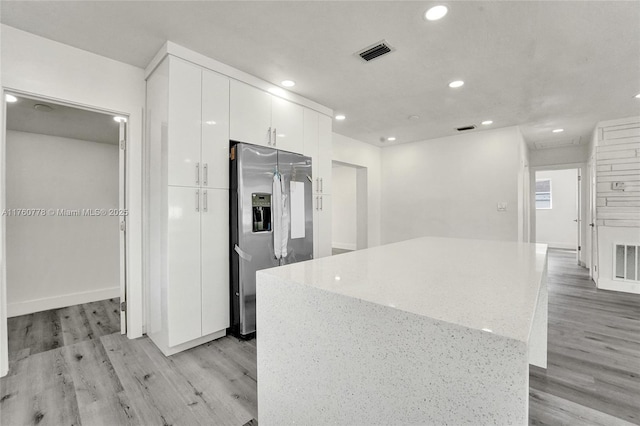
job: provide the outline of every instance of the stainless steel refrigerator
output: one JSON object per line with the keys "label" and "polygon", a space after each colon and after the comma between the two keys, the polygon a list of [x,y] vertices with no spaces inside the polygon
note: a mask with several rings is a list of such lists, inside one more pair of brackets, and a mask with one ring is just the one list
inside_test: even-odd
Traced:
{"label": "stainless steel refrigerator", "polygon": [[244,339],[254,337],[256,330],[256,271],[278,266],[313,259],[313,228],[311,158],[289,152],[237,142],[231,146],[230,164],[231,276],[231,333]]}

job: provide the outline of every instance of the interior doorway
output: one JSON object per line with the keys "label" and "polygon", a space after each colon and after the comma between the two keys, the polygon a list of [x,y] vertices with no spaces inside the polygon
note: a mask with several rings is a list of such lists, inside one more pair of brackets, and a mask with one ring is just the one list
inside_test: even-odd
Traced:
{"label": "interior doorway", "polygon": [[580,262],[579,253],[582,247],[581,216],[581,172],[579,168],[571,168],[567,169],[547,170],[539,170],[535,172],[535,184],[536,242],[547,244],[549,248],[575,251],[577,262]]}
{"label": "interior doorway", "polygon": [[368,242],[367,175],[367,168],[343,162],[332,161],[332,184],[333,192],[332,215],[332,255],[340,254],[368,247]]}
{"label": "interior doorway", "polygon": [[[34,328],[34,315],[65,309],[83,318],[72,318],[73,314],[60,314],[59,321],[80,321],[91,326],[90,335],[111,330],[126,332],[126,320],[120,302],[126,302],[126,219],[128,214],[125,196],[127,117],[103,111],[82,108],[49,99],[16,93],[5,93],[4,163],[6,178],[3,205],[3,219],[5,223],[7,318],[26,318],[15,322],[27,324],[29,330]],[[103,305],[92,305],[80,312],[69,307],[92,304],[103,300]],[[46,315],[54,323],[55,313]],[[13,334],[9,326],[9,340]],[[61,342],[51,342],[54,347]],[[78,328],[70,325],[69,330]]]}

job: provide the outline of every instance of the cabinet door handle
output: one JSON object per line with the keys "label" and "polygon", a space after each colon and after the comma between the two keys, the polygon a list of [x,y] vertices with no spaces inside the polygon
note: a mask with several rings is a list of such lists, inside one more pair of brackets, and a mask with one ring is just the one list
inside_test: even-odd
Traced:
{"label": "cabinet door handle", "polygon": [[275,127],[273,130],[273,145],[276,146],[277,144],[277,130]]}
{"label": "cabinet door handle", "polygon": [[271,145],[272,141],[271,143],[271,127],[269,127],[268,130],[268,145]]}
{"label": "cabinet door handle", "polygon": [[321,205],[320,206],[320,210],[323,210],[323,198],[321,195],[320,198]]}
{"label": "cabinet door handle", "polygon": [[320,187],[319,178],[316,178],[316,191],[319,192],[320,192]]}
{"label": "cabinet door handle", "polygon": [[199,212],[200,210],[200,203],[199,190],[196,190],[195,193],[196,207],[196,211]]}
{"label": "cabinet door handle", "polygon": [[208,194],[207,190],[204,190],[203,193],[203,211],[206,212],[208,211]]}
{"label": "cabinet door handle", "polygon": [[320,183],[321,187],[320,188],[320,192],[323,192],[323,178],[320,178]]}
{"label": "cabinet door handle", "polygon": [[316,196],[316,210],[319,211],[320,202],[319,201],[319,196]]}
{"label": "cabinet door handle", "polygon": [[198,161],[195,166],[196,172],[196,184],[199,185],[200,183],[200,164]]}
{"label": "cabinet door handle", "polygon": [[206,186],[208,185],[208,163],[204,163],[203,168],[203,185]]}

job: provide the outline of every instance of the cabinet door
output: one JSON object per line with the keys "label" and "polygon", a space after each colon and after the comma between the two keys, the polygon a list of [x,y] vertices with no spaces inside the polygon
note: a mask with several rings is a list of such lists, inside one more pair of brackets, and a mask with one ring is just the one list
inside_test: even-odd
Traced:
{"label": "cabinet door", "polygon": [[313,193],[317,193],[319,191],[318,154],[318,118],[319,114],[315,111],[305,108],[303,115],[304,122],[303,129],[303,155],[307,156],[312,158],[312,179]]}
{"label": "cabinet door", "polygon": [[230,326],[229,267],[229,191],[224,189],[203,189],[203,208],[201,216],[202,230],[202,238],[201,242],[202,252],[201,262],[202,266],[202,334],[205,335],[226,329]]}
{"label": "cabinet door", "polygon": [[319,195],[320,206],[319,207],[319,218],[318,223],[319,227],[318,232],[318,249],[319,257],[332,256],[332,204],[330,195]]}
{"label": "cabinet door", "polygon": [[168,184],[179,186],[200,186],[201,138],[201,68],[176,58],[170,57],[169,99],[169,115],[167,152],[168,170]]}
{"label": "cabinet door", "polygon": [[202,186],[210,188],[229,188],[229,79],[219,74],[204,70],[202,76]]}
{"label": "cabinet door", "polygon": [[175,187],[169,186],[168,191],[168,224],[167,247],[168,283],[167,293],[168,345],[173,346],[201,337],[202,333],[201,322],[201,283],[200,260],[200,196],[201,188]]}
{"label": "cabinet door", "polygon": [[272,98],[272,141],[275,148],[291,152],[299,153],[303,153],[303,114],[304,108],[301,106],[281,98],[274,96]]}
{"label": "cabinet door", "polygon": [[319,176],[321,180],[320,183],[320,192],[324,194],[331,194],[332,178],[332,123],[331,118],[322,114],[319,114],[319,129],[318,134],[319,140],[318,144],[319,150]]}
{"label": "cabinet door", "polygon": [[230,88],[230,139],[236,141],[265,146],[270,146],[271,136],[271,95],[246,84],[231,79]]}

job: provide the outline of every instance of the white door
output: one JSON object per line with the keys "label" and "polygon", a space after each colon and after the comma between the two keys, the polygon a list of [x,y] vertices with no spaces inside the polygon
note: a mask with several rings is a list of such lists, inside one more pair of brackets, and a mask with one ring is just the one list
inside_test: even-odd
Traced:
{"label": "white door", "polygon": [[231,80],[230,85],[230,139],[236,141],[265,146],[272,146],[271,140],[272,136],[271,127],[271,95],[258,89],[235,80]]}
{"label": "white door", "polygon": [[202,284],[202,300],[201,304],[202,316],[202,335],[206,335],[229,328],[230,323],[229,270],[229,191],[225,189],[203,189],[203,206],[201,214],[201,262]]}
{"label": "white door", "polygon": [[582,254],[583,243],[582,230],[582,209],[581,205],[582,201],[582,181],[581,170],[579,167],[577,170],[577,185],[576,208],[577,237],[577,251],[576,249],[577,257],[577,261],[578,265],[580,265]]}
{"label": "white door", "polygon": [[[126,334],[127,330],[126,306],[127,296],[127,270],[126,261],[127,257],[126,252],[126,222],[127,216],[123,215],[119,217],[120,227],[119,241],[120,287],[120,299],[121,307],[120,312],[121,334]],[[120,212],[126,211],[126,156],[127,134],[127,125],[125,121],[121,121],[119,129],[119,143],[120,147],[119,154],[119,198],[118,207]]]}
{"label": "white door", "polygon": [[599,273],[598,272],[598,252],[597,229],[596,206],[597,201],[596,198],[596,171],[597,169],[594,155],[590,160],[591,167],[590,170],[590,184],[589,217],[590,223],[589,223],[591,239],[591,248],[590,252],[591,260],[590,275],[596,284],[597,286]]}
{"label": "white door", "polygon": [[320,191],[324,194],[331,194],[332,176],[332,123],[331,118],[323,114],[319,114],[319,128],[318,132],[319,141],[318,145],[319,149],[319,165]]}
{"label": "white door", "polygon": [[202,74],[202,143],[201,151],[202,155],[202,186],[209,188],[228,188],[229,184],[229,79],[219,74],[204,70]]}
{"label": "white door", "polygon": [[168,197],[167,278],[169,283],[166,294],[168,323],[168,345],[171,347],[201,337],[201,326],[202,322],[201,311],[201,273],[200,266],[201,260],[200,237],[201,233],[200,216],[200,211],[202,207],[201,188],[168,186]]}
{"label": "white door", "polygon": [[196,66],[176,58],[170,57],[169,106],[169,117],[167,150],[168,172],[168,184],[176,186],[199,186],[202,173],[201,168],[201,127],[202,71]]}
{"label": "white door", "polygon": [[301,106],[281,98],[274,96],[272,98],[272,143],[274,147],[278,149],[296,153],[302,153],[304,148],[303,138],[304,116],[304,108]]}

